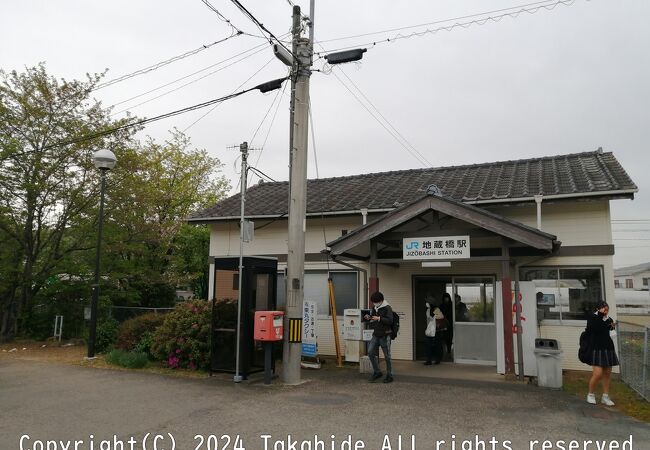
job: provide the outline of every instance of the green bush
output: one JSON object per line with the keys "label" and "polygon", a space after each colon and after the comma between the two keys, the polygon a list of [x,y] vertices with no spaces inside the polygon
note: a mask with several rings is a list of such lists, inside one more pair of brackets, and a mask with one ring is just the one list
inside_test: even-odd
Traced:
{"label": "green bush", "polygon": [[133,350],[136,352],[144,353],[148,355],[152,360],[153,358],[151,351],[151,345],[153,344],[153,340],[154,332],[147,331],[142,334],[140,341],[136,345]]}
{"label": "green bush", "polygon": [[140,352],[131,352],[120,349],[113,349],[106,357],[106,361],[111,364],[129,368],[142,368],[147,364],[148,360],[147,354]]}
{"label": "green bush", "polygon": [[116,340],[120,323],[110,317],[99,323],[96,330],[96,334],[95,349],[97,353],[102,353],[112,348]]}
{"label": "green bush", "polygon": [[[140,315],[127,320],[120,325],[115,345],[116,348],[126,350],[134,350],[140,343],[145,333],[153,333],[157,327],[163,323],[165,315],[153,313],[149,313]],[[149,343],[146,351],[148,352]]]}
{"label": "green bush", "polygon": [[204,300],[190,300],[178,304],[173,311],[167,314],[163,324],[156,329],[151,347],[151,352],[154,357],[164,363],[167,367],[174,368],[205,369],[209,368],[210,348],[210,332],[211,304]]}

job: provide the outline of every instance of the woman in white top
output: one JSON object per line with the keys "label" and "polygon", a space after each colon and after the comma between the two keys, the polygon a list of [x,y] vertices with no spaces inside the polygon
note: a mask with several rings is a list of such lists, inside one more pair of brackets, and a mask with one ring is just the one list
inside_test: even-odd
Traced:
{"label": "woman in white top", "polygon": [[439,308],[435,305],[432,307],[429,302],[426,302],[426,311],[427,327],[425,331],[425,337],[427,344],[427,359],[424,365],[440,364],[442,357],[442,348],[440,336],[436,336],[436,320],[444,319],[444,316]]}

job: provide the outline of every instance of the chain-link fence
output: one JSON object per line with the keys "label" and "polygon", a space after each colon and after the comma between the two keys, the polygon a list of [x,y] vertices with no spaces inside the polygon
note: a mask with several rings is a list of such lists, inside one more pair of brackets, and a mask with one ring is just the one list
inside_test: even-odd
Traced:
{"label": "chain-link fence", "polygon": [[650,400],[650,327],[626,322],[619,321],[617,325],[617,331],[621,376],[623,381],[647,400]]}
{"label": "chain-link fence", "polygon": [[137,307],[115,306],[111,306],[111,316],[119,322],[122,322],[133,317],[148,313],[164,314],[170,312],[175,308],[159,308]]}

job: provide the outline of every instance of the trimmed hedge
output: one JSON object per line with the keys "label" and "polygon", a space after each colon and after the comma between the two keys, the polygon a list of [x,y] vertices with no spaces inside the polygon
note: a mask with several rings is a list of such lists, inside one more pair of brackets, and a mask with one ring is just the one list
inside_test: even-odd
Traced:
{"label": "trimmed hedge", "polygon": [[146,353],[136,352],[130,352],[120,349],[113,349],[106,357],[106,361],[111,364],[129,368],[143,368],[148,362],[148,356]]}

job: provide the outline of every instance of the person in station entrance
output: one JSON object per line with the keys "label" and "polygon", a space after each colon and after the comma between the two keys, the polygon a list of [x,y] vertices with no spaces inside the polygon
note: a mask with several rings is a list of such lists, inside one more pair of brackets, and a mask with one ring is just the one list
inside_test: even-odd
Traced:
{"label": "person in station entrance", "polygon": [[425,337],[427,345],[427,359],[424,365],[440,364],[443,355],[441,338],[440,333],[436,334],[437,320],[442,320],[444,317],[441,311],[435,304],[430,304],[427,300],[426,305],[426,313],[427,327],[425,331]]}
{"label": "person in station entrance", "polygon": [[453,312],[454,306],[452,302],[450,294],[448,292],[444,292],[442,299],[442,305],[440,305],[440,309],[442,312],[443,316],[447,319],[448,325],[446,330],[442,331],[442,339],[446,342],[447,356],[451,361],[451,353],[453,338]]}
{"label": "person in station entrance", "polygon": [[365,316],[366,320],[370,321],[370,328],[373,329],[373,335],[368,348],[368,355],[373,368],[373,373],[369,382],[374,382],[383,376],[379,366],[379,346],[382,349],[386,363],[386,376],[383,382],[388,383],[393,382],[392,363],[390,350],[393,319],[393,311],[381,292],[377,291],[372,294],[370,300],[374,304],[370,314]]}
{"label": "person in station entrance", "polygon": [[456,317],[456,321],[465,322],[469,320],[468,309],[466,305],[462,300],[460,294],[455,294],[455,303]]}

